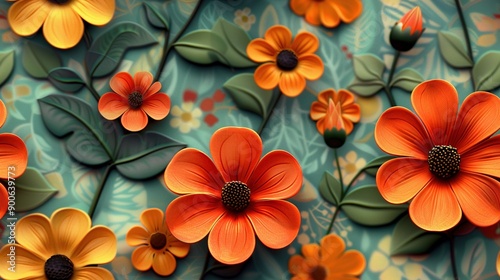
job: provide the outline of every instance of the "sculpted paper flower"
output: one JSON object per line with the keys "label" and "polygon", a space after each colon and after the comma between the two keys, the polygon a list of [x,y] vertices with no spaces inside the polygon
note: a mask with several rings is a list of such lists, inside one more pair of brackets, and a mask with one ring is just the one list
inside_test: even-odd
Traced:
{"label": "sculpted paper flower", "polygon": [[361,0],[290,0],[290,7],[294,13],[301,16],[305,16],[305,20],[310,24],[318,26],[321,25],[331,28],[339,25],[341,21],[348,23],[352,22],[361,15],[363,8]]}
{"label": "sculpted paper flower", "polygon": [[423,26],[423,21],[422,14],[420,8],[416,6],[403,16],[399,22],[397,22],[391,30],[390,37],[390,42],[394,49],[401,51],[407,51],[411,49],[416,43],[424,31]]}
{"label": "sculpted paper flower", "polygon": [[143,211],[140,217],[141,222],[145,227],[135,226],[130,229],[126,236],[127,243],[131,246],[138,246],[133,252],[131,258],[133,266],[140,271],[144,271],[148,270],[152,267],[155,272],[162,276],[167,276],[172,274],[176,268],[176,261],[175,257],[181,258],[186,256],[190,250],[190,245],[179,241],[171,234],[165,222],[163,213],[160,209],[152,208]]}
{"label": "sculpted paper flower", "polygon": [[93,25],[101,26],[106,24],[112,19],[115,8],[115,0],[12,0],[15,2],[10,8],[8,12],[8,20],[14,32],[21,36],[31,36],[43,26],[43,33],[45,38],[52,46],[63,49],[67,49],[76,45],[83,36],[84,26],[82,19]]}
{"label": "sculpted paper flower", "polygon": [[105,93],[100,99],[98,103],[98,109],[102,116],[109,120],[114,120],[121,116],[121,122],[124,128],[130,131],[139,131],[145,128],[148,123],[148,116],[156,120],[160,120],[166,117],[170,110],[170,97],[162,92],[158,92],[161,88],[161,83],[157,81],[153,83],[153,76],[148,72],[138,72],[132,77],[128,72],[119,72],[110,80],[110,87],[114,92]]}
{"label": "sculpted paper flower", "polygon": [[290,258],[288,267],[289,271],[292,275],[292,280],[338,279],[358,279],[363,272],[366,266],[366,262],[364,257],[359,251],[353,250],[345,251],[345,243],[340,237],[334,234],[330,234],[322,238],[320,245],[316,244],[307,244],[302,247],[302,255],[295,255]]}
{"label": "sculpted paper flower", "polygon": [[500,218],[500,183],[492,177],[500,177],[498,165],[500,161],[500,136],[491,137],[500,127],[500,99],[491,93],[477,92],[469,94],[458,111],[458,94],[452,84],[442,80],[431,80],[422,83],[415,88],[411,97],[412,104],[416,114],[403,107],[390,108],[382,114],[375,128],[375,139],[378,146],[386,153],[400,157],[386,162],[382,165],[377,174],[376,180],[379,191],[384,198],[391,203],[399,204],[410,201],[409,214],[414,223],[425,230],[434,231],[444,231],[457,225],[463,214],[473,224],[484,227],[498,222]]}
{"label": "sculpted paper flower", "polygon": [[182,195],[170,203],[166,211],[166,222],[172,233],[179,240],[189,243],[198,242],[208,234],[208,248],[214,258],[223,264],[237,264],[245,261],[252,255],[256,243],[255,234],[266,247],[276,249],[283,248],[293,241],[299,230],[301,218],[296,206],[284,200],[298,193],[302,185],[302,173],[300,165],[292,155],[285,151],[279,150],[271,151],[261,158],[263,147],[261,139],[257,133],[248,128],[226,127],[216,131],[210,141],[210,150],[213,160],[200,151],[192,148],[183,149],[175,155],[166,169],[164,178],[169,191]]}
{"label": "sculpted paper flower", "polygon": [[[0,251],[0,276],[4,279],[68,279],[97,279],[101,280],[114,279],[111,272],[103,268],[89,265],[102,264],[110,262],[114,259],[117,249],[117,241],[115,235],[109,228],[102,226],[95,226],[91,228],[91,220],[85,212],[72,208],[62,208],[53,213],[50,219],[44,215],[36,213],[28,215],[19,220],[16,225],[16,244],[6,244]],[[15,255],[15,271],[10,270],[12,250]]]}
{"label": "sculpted paper flower", "polygon": [[324,66],[320,57],[313,53],[319,48],[319,40],[314,34],[307,32],[301,32],[292,41],[292,33],[286,26],[277,25],[268,29],[264,35],[264,39],[258,38],[251,41],[247,48],[247,53],[250,59],[261,64],[255,71],[254,78],[258,86],[264,89],[269,90],[279,86],[280,91],[287,96],[292,97],[298,96],[306,87],[306,79],[311,80],[315,80],[320,78],[324,70]]}

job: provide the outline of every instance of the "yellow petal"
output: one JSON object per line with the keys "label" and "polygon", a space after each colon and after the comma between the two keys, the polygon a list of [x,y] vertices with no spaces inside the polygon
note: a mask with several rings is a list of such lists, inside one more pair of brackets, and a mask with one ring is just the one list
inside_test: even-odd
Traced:
{"label": "yellow petal", "polygon": [[0,102],[0,126],[1,128],[4,124],[7,118],[7,110],[5,105],[3,101],[1,99]]}
{"label": "yellow petal", "polygon": [[167,250],[171,252],[174,256],[181,258],[185,257],[189,252],[190,248],[190,244],[182,242],[178,240],[172,235],[169,233],[167,236]]}
{"label": "yellow petal", "polygon": [[112,273],[107,270],[103,268],[97,267],[86,267],[79,269],[75,270],[72,279],[85,280],[114,280]]}
{"label": "yellow petal", "polygon": [[[34,254],[27,249],[17,244],[10,245],[5,245],[0,251],[0,275],[1,279],[31,279],[34,277],[44,276],[44,269],[45,261],[35,254]],[[9,270],[10,266],[15,266],[15,271]],[[12,255],[14,255],[14,259],[10,259]],[[9,263],[12,261],[14,263]]]}
{"label": "yellow petal", "polygon": [[151,234],[160,231],[164,225],[165,224],[163,212],[160,209],[156,208],[152,208],[146,210],[141,214],[140,219],[141,222]]}
{"label": "yellow petal", "polygon": [[152,265],[153,261],[153,257],[155,252],[155,250],[154,250],[148,246],[141,246],[136,249],[133,252],[131,256],[131,260],[134,267],[135,268],[140,271],[146,271],[150,269]]}
{"label": "yellow petal", "polygon": [[126,237],[126,241],[128,245],[132,246],[145,245],[149,244],[149,239],[150,233],[147,232],[143,227],[139,226],[134,226],[127,232]]}
{"label": "yellow petal", "polygon": [[78,209],[70,208],[63,208],[53,213],[51,217],[51,224],[57,246],[57,252],[66,256],[70,256],[73,251],[90,229],[91,225],[91,221],[88,215],[84,212]]}
{"label": "yellow petal", "polygon": [[24,1],[18,1],[13,4],[10,8],[8,12],[8,20],[11,27],[13,31],[17,34],[21,36],[28,36],[34,34],[42,25],[46,19],[48,14],[51,10],[51,6],[49,1],[32,0],[26,0]]}
{"label": "yellow petal", "polygon": [[83,36],[84,28],[83,22],[79,15],[68,5],[58,5],[57,8],[52,8],[43,26],[43,34],[47,41],[53,46],[62,49],[67,49],[75,46]]}
{"label": "yellow petal", "polygon": [[71,259],[75,267],[81,267],[92,264],[102,264],[110,262],[114,259],[117,249],[117,240],[115,235],[109,228],[102,226],[96,226],[91,229],[77,247],[69,258]]}
{"label": "yellow petal", "polygon": [[19,220],[16,226],[16,241],[21,245],[25,247],[42,258],[47,259],[56,253],[56,249],[54,245],[55,241],[53,235],[49,219],[45,216],[41,214],[31,214]]}
{"label": "yellow petal", "polygon": [[91,24],[96,25],[103,25],[108,23],[112,19],[115,9],[115,0],[79,0],[77,1],[72,1],[71,6],[75,12],[76,12],[86,21]]}
{"label": "yellow petal", "polygon": [[175,271],[176,265],[176,260],[172,254],[168,252],[164,252],[154,256],[153,261],[153,270],[158,274],[162,276],[167,276],[171,274]]}
{"label": "yellow petal", "polygon": [[378,251],[375,251],[370,258],[369,263],[369,267],[370,271],[376,272],[380,272],[386,269],[389,265],[389,260],[386,255],[385,255]]}

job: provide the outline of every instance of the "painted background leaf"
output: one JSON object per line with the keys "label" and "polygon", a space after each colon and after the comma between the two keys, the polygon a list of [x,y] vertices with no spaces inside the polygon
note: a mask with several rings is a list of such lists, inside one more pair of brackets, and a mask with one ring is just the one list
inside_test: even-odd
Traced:
{"label": "painted background leaf", "polygon": [[481,56],[474,66],[472,73],[474,81],[476,86],[476,90],[489,91],[494,89],[500,86],[500,52],[490,51]]}
{"label": "painted background leaf", "polygon": [[341,200],[343,191],[340,182],[328,172],[324,172],[323,175],[319,185],[319,191],[321,195],[325,200],[334,205],[338,205]]}
{"label": "painted background leaf", "polygon": [[249,73],[244,73],[231,77],[223,86],[228,92],[231,97],[232,97],[238,108],[255,113],[262,117],[267,116],[269,107],[273,98],[273,92],[270,90],[263,90],[255,83],[253,74]]}
{"label": "painted background leaf", "polygon": [[353,61],[354,74],[359,80],[363,81],[367,81],[382,80],[382,76],[385,68],[384,62],[379,58],[375,56],[370,54],[365,54],[367,55],[362,55],[354,56]]}
{"label": "painted background leaf", "polygon": [[16,211],[28,211],[36,208],[42,205],[54,195],[57,193],[57,189],[50,185],[43,175],[37,170],[29,167],[28,167],[23,175],[15,180],[16,193],[15,206]]}
{"label": "painted background leaf", "polygon": [[392,82],[391,83],[390,87],[397,87],[409,92],[412,92],[415,87],[419,84],[424,81],[424,79],[421,74],[412,69],[408,68],[405,68],[397,73],[394,77]]}
{"label": "painted background leaf", "polygon": [[82,88],[85,84],[85,82],[80,75],[70,68],[64,67],[60,67],[53,69],[49,72],[48,77],[49,81],[56,87],[61,90],[67,92],[76,92]]}
{"label": "painted background leaf", "polygon": [[58,53],[54,49],[45,47],[38,44],[26,41],[22,51],[22,64],[24,68],[28,74],[35,78],[47,78],[51,69],[55,68],[63,66],[62,65],[61,59]]}
{"label": "painted background leaf", "polygon": [[468,68],[473,66],[473,62],[469,56],[464,43],[458,36],[450,32],[444,31],[440,31],[438,34],[438,43],[441,54],[446,62],[452,66],[458,68]]}
{"label": "painted background leaf", "polygon": [[165,170],[166,167],[174,155],[181,149],[187,146],[163,135],[152,132],[147,132],[142,134],[129,134],[122,139],[117,155],[116,168],[123,176],[133,179],[146,179],[154,176]]}
{"label": "painted background leaf", "polygon": [[123,22],[110,28],[103,34],[98,37],[93,43],[86,54],[85,60],[88,71],[91,77],[100,77],[105,76],[113,72],[118,66],[126,51],[130,48],[140,47],[153,44],[157,42],[150,32],[143,27],[133,22]]}
{"label": "painted background leaf", "polygon": [[164,9],[161,4],[162,3],[148,2],[144,2],[143,5],[145,9],[147,19],[149,23],[153,26],[157,28],[168,30],[169,28],[169,22],[168,15],[164,10]]}
{"label": "painted background leaf", "polygon": [[442,233],[428,232],[420,228],[413,223],[408,215],[406,215],[397,223],[392,234],[391,247],[391,255],[418,254],[427,253],[436,246],[436,244],[442,240],[444,236]]}
{"label": "painted background leaf", "polygon": [[1,85],[8,79],[14,68],[15,56],[15,51],[11,51],[9,52],[4,52],[0,53],[0,85]]}
{"label": "painted background leaf", "polygon": [[487,258],[485,244],[484,240],[480,239],[473,239],[467,241],[461,264],[462,272],[469,279],[479,279],[483,273],[487,262]]}

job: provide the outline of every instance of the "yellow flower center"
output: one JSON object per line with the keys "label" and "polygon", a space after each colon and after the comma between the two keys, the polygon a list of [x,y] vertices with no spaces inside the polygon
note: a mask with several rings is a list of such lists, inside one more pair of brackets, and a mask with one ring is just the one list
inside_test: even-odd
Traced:
{"label": "yellow flower center", "polygon": [[49,258],[45,263],[44,268],[45,275],[48,280],[69,280],[72,278],[74,271],[74,266],[71,260],[67,257],[63,255],[57,254],[59,255],[54,255]]}
{"label": "yellow flower center", "polygon": [[247,22],[248,21],[248,17],[245,15],[244,14],[241,18],[242,22]]}
{"label": "yellow flower center", "polygon": [[152,248],[158,250],[162,249],[166,246],[167,242],[167,239],[165,234],[164,233],[156,232],[150,236],[150,244]]}
{"label": "yellow flower center", "polygon": [[318,265],[320,266],[316,266],[313,271],[312,271],[310,275],[313,280],[325,280],[327,277],[327,273],[326,269],[322,266]]}
{"label": "yellow flower center", "polygon": [[448,145],[436,145],[430,150],[428,154],[428,158],[429,170],[435,175],[443,179],[446,179],[451,177],[458,173],[460,166],[460,155],[455,147]]}
{"label": "yellow flower center", "polygon": [[298,62],[298,58],[296,54],[293,51],[289,50],[282,50],[278,55],[276,61],[278,67],[282,70],[283,70],[287,71],[292,70],[297,66]]}
{"label": "yellow flower center", "polygon": [[246,184],[242,182],[238,181],[232,181],[227,183],[226,183],[222,189],[222,193],[221,195],[223,204],[227,209],[235,212],[239,212],[247,208],[250,203],[250,190]]}
{"label": "yellow flower center", "polygon": [[353,163],[348,163],[345,167],[346,173],[352,173],[356,172],[357,168],[356,170],[356,165]]}
{"label": "yellow flower center", "polygon": [[184,122],[188,122],[192,120],[192,114],[188,112],[184,112],[183,114],[182,112],[181,119]]}
{"label": "yellow flower center", "polygon": [[128,97],[129,106],[133,109],[139,109],[143,102],[143,97],[141,93],[137,92],[132,92]]}

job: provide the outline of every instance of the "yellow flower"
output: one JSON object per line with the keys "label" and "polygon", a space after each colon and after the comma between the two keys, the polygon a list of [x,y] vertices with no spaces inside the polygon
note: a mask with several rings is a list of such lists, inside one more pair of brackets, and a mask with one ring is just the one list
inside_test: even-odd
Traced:
{"label": "yellow flower", "polygon": [[160,209],[154,208],[144,210],[139,218],[146,229],[140,226],[135,226],[130,229],[126,236],[127,243],[131,246],[138,246],[132,254],[131,258],[133,266],[140,271],[144,271],[148,270],[152,267],[155,272],[162,276],[167,276],[172,274],[176,268],[176,261],[175,257],[181,258],[186,256],[190,250],[190,245],[182,242],[175,238],[170,232],[167,227],[163,213]]}
{"label": "yellow flower", "polygon": [[[72,208],[62,208],[53,213],[50,219],[44,215],[37,213],[28,215],[18,221],[16,225],[16,244],[6,244],[0,251],[0,277],[4,279],[97,279],[101,280],[114,279],[111,272],[103,268],[89,265],[109,263],[114,259],[117,249],[117,241],[115,235],[109,228],[102,226],[95,226],[91,228],[91,220],[85,212]],[[11,257],[13,251],[15,255],[14,261]],[[14,264],[15,268],[11,268]]]}
{"label": "yellow flower", "polygon": [[75,46],[83,36],[84,26],[82,19],[93,25],[101,26],[106,24],[112,19],[115,8],[115,0],[14,0],[15,2],[10,8],[8,12],[8,20],[13,30],[17,35],[24,36],[31,36],[43,26],[43,34],[47,41],[53,46],[62,49],[67,49]]}
{"label": "yellow flower", "polygon": [[171,111],[171,115],[175,117],[170,121],[170,125],[175,128],[179,128],[180,132],[184,133],[188,133],[192,129],[196,129],[200,127],[200,122],[199,118],[201,117],[202,113],[199,108],[194,108],[194,104],[191,102],[184,102],[181,107],[174,105]]}
{"label": "yellow flower", "polygon": [[[366,165],[366,160],[362,158],[358,158],[358,157],[355,151],[350,151],[343,157],[339,157],[339,163],[341,170],[343,178],[343,182],[346,186],[353,179],[355,174],[362,168]],[[338,178],[339,174],[337,169],[335,168],[334,176]],[[359,180],[363,179],[365,175],[363,174],[358,177],[358,181]],[[334,161],[334,167],[336,164]]]}
{"label": "yellow flower", "polygon": [[255,23],[256,19],[255,15],[251,14],[251,10],[247,7],[242,10],[236,10],[235,15],[234,22],[246,31],[250,30],[251,26]]}

